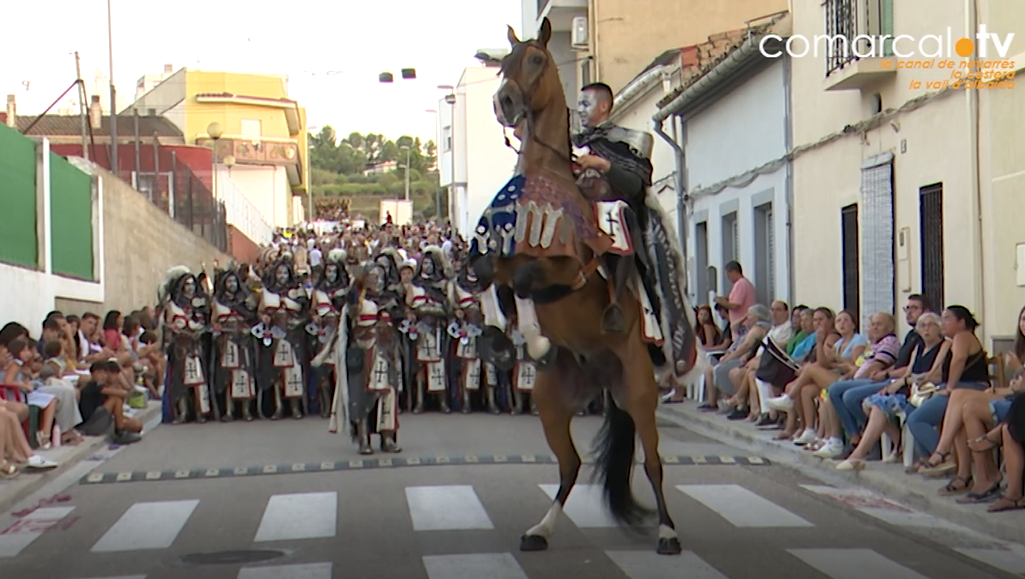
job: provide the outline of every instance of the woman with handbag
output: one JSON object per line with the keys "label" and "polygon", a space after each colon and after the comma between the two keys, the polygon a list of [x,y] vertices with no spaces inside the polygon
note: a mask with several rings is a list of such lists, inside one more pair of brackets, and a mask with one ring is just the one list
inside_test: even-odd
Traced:
{"label": "woman with handbag", "polygon": [[[929,456],[927,460],[919,463],[919,470],[927,468],[935,472],[941,466],[944,473],[957,467],[951,460],[949,447],[941,449],[939,428],[944,419],[952,393],[960,389],[974,390],[980,393],[990,388],[987,354],[975,333],[979,324],[972,313],[963,306],[953,305],[945,309],[941,317],[943,332],[951,341],[951,347],[943,358],[941,381],[932,395],[919,391],[919,398],[924,398],[917,407],[909,407],[906,422],[915,440],[915,447],[921,456]],[[963,393],[958,393],[955,408],[962,402]],[[962,478],[962,487],[967,488],[968,484],[967,478]],[[956,478],[949,486],[958,487]],[[967,446],[963,449],[967,454]]]}
{"label": "woman with handbag", "polygon": [[[921,316],[914,330],[923,338],[915,350],[903,376],[895,379],[886,387],[862,401],[868,420],[857,446],[848,458],[837,465],[837,470],[843,471],[860,470],[864,468],[866,458],[885,432],[893,442],[895,450],[900,448],[901,431],[896,419],[908,406],[913,392],[917,392],[921,386],[940,380],[944,357],[950,346],[950,342],[944,339],[940,329],[939,317],[932,313]],[[895,451],[892,456],[898,456]]]}

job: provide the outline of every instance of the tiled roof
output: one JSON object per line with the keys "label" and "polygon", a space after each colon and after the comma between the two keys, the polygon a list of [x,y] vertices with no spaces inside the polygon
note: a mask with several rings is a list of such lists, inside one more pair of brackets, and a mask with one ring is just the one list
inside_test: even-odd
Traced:
{"label": "tiled roof", "polygon": [[707,42],[687,47],[681,48],[681,84],[657,103],[657,107],[661,109],[667,105],[680,94],[686,90],[746,42],[749,37],[764,33],[770,29],[785,16],[780,15],[765,24],[722,32],[709,36]]}
{"label": "tiled roof", "polygon": [[[37,122],[27,134],[41,136],[77,136],[81,134],[81,118],[77,115],[46,115]],[[169,120],[160,116],[139,116],[139,136],[151,136],[156,132],[158,136],[173,137],[183,137],[183,132]],[[120,137],[130,137],[135,135],[134,115],[123,114],[118,116],[117,132]],[[17,129],[24,134],[26,130],[36,120],[36,116],[26,115],[18,115],[17,120]],[[100,129],[93,129],[94,133],[109,135],[110,116],[102,116]],[[2,122],[6,122],[6,114],[1,113],[4,118]]]}

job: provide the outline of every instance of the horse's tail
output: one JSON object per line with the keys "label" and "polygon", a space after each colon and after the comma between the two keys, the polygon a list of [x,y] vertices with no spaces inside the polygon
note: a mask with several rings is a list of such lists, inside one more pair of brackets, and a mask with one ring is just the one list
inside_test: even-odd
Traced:
{"label": "horse's tail", "polygon": [[616,405],[611,395],[607,395],[607,411],[603,425],[596,437],[594,477],[602,479],[605,502],[611,514],[617,521],[632,526],[639,524],[651,511],[638,503],[632,493],[631,484],[635,453],[635,425],[631,416]]}

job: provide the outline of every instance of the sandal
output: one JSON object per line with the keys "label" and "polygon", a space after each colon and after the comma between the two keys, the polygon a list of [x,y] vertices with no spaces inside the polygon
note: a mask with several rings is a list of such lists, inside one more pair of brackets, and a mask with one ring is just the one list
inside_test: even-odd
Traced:
{"label": "sandal", "polygon": [[20,474],[20,469],[13,463],[6,460],[0,462],[0,479],[10,480]]}
{"label": "sandal", "polygon": [[[938,492],[941,496],[950,496],[958,494],[966,493],[970,490],[973,480],[971,476],[967,477],[962,477],[958,476],[948,482],[946,486],[939,489]],[[957,484],[958,482],[962,483],[959,487]]]}
{"label": "sandal", "polygon": [[1001,447],[1003,442],[1001,432],[998,431],[999,440],[994,440],[990,437],[991,432],[985,435],[974,439],[968,442],[968,446],[973,452],[980,453],[988,452]]}
{"label": "sandal", "polygon": [[956,502],[959,504],[978,504],[991,502],[1001,496],[1001,482],[998,481],[985,491],[980,493],[970,492],[964,496],[957,499]]}
{"label": "sandal", "polygon": [[918,473],[927,477],[939,477],[949,473],[951,470],[956,469],[956,463],[948,462],[952,452],[949,451],[944,453],[935,452],[933,456],[940,456],[940,463],[934,463],[931,456],[925,461],[925,467],[918,470]]}
{"label": "sandal", "polygon": [[987,511],[991,513],[1025,509],[1025,498],[1012,499],[1002,495],[996,502],[988,507]]}

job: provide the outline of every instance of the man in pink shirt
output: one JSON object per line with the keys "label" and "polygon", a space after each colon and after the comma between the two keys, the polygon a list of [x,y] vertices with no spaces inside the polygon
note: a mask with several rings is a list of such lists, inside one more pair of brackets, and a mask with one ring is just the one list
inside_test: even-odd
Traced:
{"label": "man in pink shirt", "polygon": [[743,274],[741,265],[736,261],[730,261],[723,267],[728,278],[732,283],[732,288],[728,298],[721,296],[716,298],[716,304],[723,306],[728,310],[731,327],[736,328],[743,323],[750,307],[756,303],[756,291],[753,285]]}

